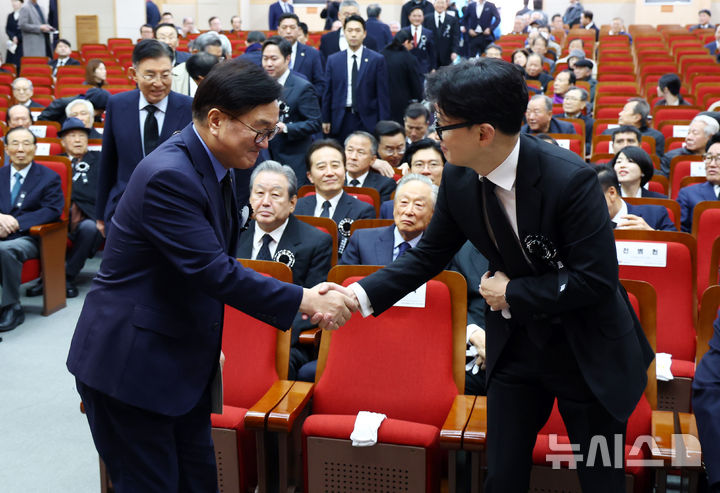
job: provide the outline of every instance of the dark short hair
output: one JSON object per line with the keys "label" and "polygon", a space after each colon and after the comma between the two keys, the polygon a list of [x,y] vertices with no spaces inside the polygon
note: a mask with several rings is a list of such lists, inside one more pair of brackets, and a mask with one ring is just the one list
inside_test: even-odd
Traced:
{"label": "dark short hair", "polygon": [[421,4],[417,4],[413,2],[410,7],[408,11],[408,18],[410,14],[416,10],[420,9],[422,12],[424,17],[425,13],[423,8]]}
{"label": "dark short hair", "polygon": [[170,28],[177,33],[177,29],[176,26],[170,23],[161,23],[157,25],[156,25],[153,31],[155,36],[157,36],[157,30],[163,27],[168,27]]}
{"label": "dark short hair", "polygon": [[353,14],[345,18],[344,22],[343,27],[346,27],[349,22],[354,22],[352,21],[358,22],[362,25],[364,32],[366,29],[366,24],[364,19],[360,16],[356,14]]}
{"label": "dark short hair", "polygon": [[154,31],[154,30],[153,26],[147,23],[140,26],[140,32],[142,33],[143,28],[148,28]]}
{"label": "dark short hair", "polygon": [[292,45],[287,40],[280,36],[272,36],[263,42],[262,49],[263,54],[266,47],[270,45],[277,46],[284,59],[292,55]]}
{"label": "dark short hair", "polygon": [[342,158],[343,166],[345,166],[346,160],[344,148],[337,141],[333,139],[321,139],[312,143],[305,154],[305,158],[306,168],[308,172],[310,171],[312,166],[311,157],[316,151],[322,148],[328,147],[332,148],[336,150],[341,154]]}
{"label": "dark short hair", "polygon": [[379,141],[381,137],[388,136],[393,136],[399,134],[405,136],[405,132],[404,127],[397,122],[390,120],[382,120],[377,122],[374,131],[375,136]]}
{"label": "dark short hair", "polygon": [[709,139],[706,145],[705,149],[706,153],[712,145],[718,143],[720,143],[720,133],[716,133]]}
{"label": "dark short hair", "polygon": [[658,86],[662,91],[665,87],[672,95],[677,96],[680,94],[681,86],[681,81],[678,75],[673,73],[669,73],[661,76],[658,82]]}
{"label": "dark short hair", "polygon": [[28,129],[28,128],[20,126],[10,128],[6,133],[5,138],[5,143],[7,146],[9,136],[13,133],[20,130],[24,130],[28,132],[32,135],[33,143],[33,144],[37,144],[37,139],[33,132]]}
{"label": "dark short hair", "polygon": [[66,45],[70,48],[72,48],[72,46],[70,42],[66,39],[65,38],[61,38],[57,40],[57,44],[58,44],[62,43]]}
{"label": "dark short hair", "polygon": [[169,46],[155,39],[144,39],[137,43],[134,48],[132,54],[132,62],[133,66],[136,66],[146,59],[154,59],[166,57],[172,62],[174,57],[172,50]]}
{"label": "dark short hair", "polygon": [[496,49],[500,51],[501,54],[503,51],[503,47],[500,45],[493,43],[491,43],[485,48],[484,53],[488,53],[486,52],[491,49]]}
{"label": "dark short hair", "polygon": [[530,46],[534,45],[538,40],[541,40],[545,46],[546,47],[550,46],[549,45],[549,43],[547,39],[546,39],[542,36],[538,35],[532,40],[532,44]]}
{"label": "dark short hair", "polygon": [[439,153],[444,165],[446,161],[439,142],[429,138],[423,138],[407,146],[406,151],[401,162],[407,163],[410,166],[414,154],[425,149],[434,149]]}
{"label": "dark short hair", "polygon": [[472,123],[488,123],[500,131],[509,135],[519,133],[528,103],[528,91],[522,70],[516,65],[497,59],[483,57],[443,67],[435,72],[428,75],[426,85],[427,98],[434,103],[448,116]]}
{"label": "dark short hair", "polygon": [[213,16],[208,19],[208,24],[209,24],[214,20],[219,18],[217,16]]}
{"label": "dark short hair", "polygon": [[640,143],[642,139],[642,135],[638,128],[631,125],[622,125],[618,127],[613,129],[611,134],[612,136],[612,141],[614,142],[616,135],[622,133],[631,133],[635,134],[639,143]]}
{"label": "dark short hair", "polygon": [[711,17],[712,15],[711,11],[707,9],[702,9],[698,11],[698,14],[700,14],[704,13],[709,16]]}
{"label": "dark short hair", "polygon": [[164,11],[166,12],[162,12],[161,17],[163,17],[167,15],[173,16],[174,17],[172,13],[168,11]]}
{"label": "dark short hair", "polygon": [[616,153],[614,157],[609,164],[614,166],[620,154],[624,154],[628,161],[633,162],[638,165],[641,171],[641,186],[644,187],[647,182],[651,179],[654,173],[654,168],[652,160],[648,153],[640,147],[636,146],[627,146]]}
{"label": "dark short hair", "polygon": [[243,60],[231,60],[215,65],[199,86],[192,103],[192,110],[193,118],[201,122],[205,122],[209,109],[214,108],[220,109],[235,117],[242,115],[250,111],[255,107],[271,103],[280,97],[282,92],[282,86],[277,82],[255,63]]}
{"label": "dark short hair", "polygon": [[588,19],[591,20],[593,20],[594,15],[592,11],[588,10],[584,10],[582,14],[583,15]]}
{"label": "dark short hair", "polygon": [[294,19],[298,25],[299,27],[300,22],[299,17],[294,13],[290,12],[286,12],[281,15],[278,20],[278,26],[283,21],[287,19]]}
{"label": "dark short hair", "polygon": [[206,77],[211,70],[219,61],[218,57],[204,51],[201,51],[190,56],[186,62],[186,69],[190,77],[194,80],[196,80],[200,77]]}
{"label": "dark short hair", "polygon": [[598,180],[602,188],[603,193],[607,191],[611,186],[615,188],[618,193],[620,193],[620,184],[616,173],[612,165],[605,163],[595,165],[594,169],[597,174]]}
{"label": "dark short hair", "polygon": [[554,14],[551,18],[551,20],[553,20],[558,17],[562,18],[562,15],[558,13]]}
{"label": "dark short hair", "polygon": [[568,73],[569,75],[569,81],[570,85],[574,85],[576,82],[576,77],[573,71],[569,69],[565,69],[558,73],[556,76],[563,73]]}
{"label": "dark short hair", "polygon": [[260,43],[265,42],[266,38],[265,34],[261,31],[250,31],[247,36],[246,40],[248,44],[256,43]]}
{"label": "dark short hair", "polygon": [[648,125],[648,117],[650,113],[650,107],[648,103],[644,98],[638,97],[631,97],[628,102],[633,102],[638,103],[633,106],[633,114],[639,114],[641,117],[640,124],[641,122],[641,128],[646,128]]}
{"label": "dark short hair", "polygon": [[423,116],[428,124],[431,122],[431,114],[429,109],[422,103],[415,102],[408,105],[406,109],[404,114],[404,118],[417,118]]}
{"label": "dark short hair", "polygon": [[309,32],[309,29],[306,23],[302,22],[301,21],[298,25],[303,32],[305,36],[307,36]]}

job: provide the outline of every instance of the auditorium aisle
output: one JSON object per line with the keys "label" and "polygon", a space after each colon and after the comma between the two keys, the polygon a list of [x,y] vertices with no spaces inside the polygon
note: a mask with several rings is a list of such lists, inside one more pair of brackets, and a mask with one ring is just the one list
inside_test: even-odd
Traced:
{"label": "auditorium aisle", "polygon": [[[42,316],[42,297],[21,299],[26,315],[26,321],[13,331],[0,334],[3,340],[0,344],[0,493],[72,493],[100,491],[98,461],[85,416],[80,413],[78,396],[73,378],[66,369],[65,362],[74,328],[92,277],[99,267],[100,261],[98,257],[88,261],[78,279],[79,297],[68,300],[67,307],[48,317]],[[24,296],[26,284],[21,291]]]}

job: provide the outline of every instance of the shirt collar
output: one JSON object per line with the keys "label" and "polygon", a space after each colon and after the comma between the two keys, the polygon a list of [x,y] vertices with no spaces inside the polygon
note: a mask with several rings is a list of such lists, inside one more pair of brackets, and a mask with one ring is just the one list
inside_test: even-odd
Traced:
{"label": "shirt collar", "polygon": [[[394,249],[397,249],[401,243],[406,242],[406,240],[402,237],[397,227],[393,227],[394,243]],[[424,233],[420,233],[419,235],[412,239],[407,241],[407,242],[413,249],[418,244]]]}
{"label": "shirt collar", "polygon": [[198,138],[202,144],[210,159],[212,164],[213,169],[216,175],[218,182],[222,181],[225,177],[229,171],[219,162],[210,150],[202,138],[197,131],[197,130],[193,122],[192,128]]}
{"label": "shirt collar", "polygon": [[253,245],[262,246],[262,239],[265,234],[269,234],[275,242],[276,244],[280,241],[289,221],[289,216],[279,227],[274,230],[270,232],[265,231],[256,223],[254,231]]}
{"label": "shirt collar", "polygon": [[[157,108],[157,109],[163,113],[166,113],[168,104],[169,95],[153,105]],[[139,98],[139,109],[142,110],[150,103],[145,99],[144,95],[140,91]]]}
{"label": "shirt collar", "polygon": [[356,178],[352,178],[346,171],[346,181],[348,184],[354,179],[359,181],[360,185],[358,186],[363,186],[364,183],[369,173],[369,170],[363,174]]}
{"label": "shirt collar", "polygon": [[21,170],[16,170],[13,166],[11,169],[11,175],[14,179],[15,173],[19,172],[20,173],[22,177],[22,181],[24,182],[29,172],[29,171],[33,164],[33,162],[31,162],[31,163]]}
{"label": "shirt collar", "polygon": [[505,160],[500,165],[487,175],[487,179],[488,179],[497,186],[505,190],[511,191],[515,185],[519,156],[520,139],[518,138],[517,142],[512,150]]}
{"label": "shirt collar", "polygon": [[359,64],[362,57],[362,56],[364,45],[361,44],[357,51],[352,51],[348,45],[347,53],[348,59],[348,60],[352,60],[352,54],[357,55],[357,58]]}
{"label": "shirt collar", "polygon": [[612,218],[612,222],[619,226],[622,221],[622,217],[628,215],[628,209],[627,205],[625,201],[621,199],[621,207],[617,214]]}
{"label": "shirt collar", "polygon": [[344,193],[342,189],[339,193],[332,198],[328,199],[323,198],[321,195],[317,194],[316,196],[317,204],[320,205],[326,200],[329,200],[332,209],[334,210],[337,206],[340,200]]}
{"label": "shirt collar", "polygon": [[283,86],[284,86],[290,74],[290,68],[288,68],[283,74],[282,76],[277,79],[277,82]]}

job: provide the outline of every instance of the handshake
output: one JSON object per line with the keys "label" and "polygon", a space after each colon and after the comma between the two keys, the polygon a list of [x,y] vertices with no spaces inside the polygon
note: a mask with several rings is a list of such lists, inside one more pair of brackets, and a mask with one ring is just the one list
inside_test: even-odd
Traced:
{"label": "handshake", "polygon": [[324,282],[310,289],[305,288],[300,307],[300,311],[305,319],[309,319],[313,324],[317,324],[321,329],[334,330],[345,324],[350,318],[354,312],[359,310],[359,302],[352,289],[328,282]]}

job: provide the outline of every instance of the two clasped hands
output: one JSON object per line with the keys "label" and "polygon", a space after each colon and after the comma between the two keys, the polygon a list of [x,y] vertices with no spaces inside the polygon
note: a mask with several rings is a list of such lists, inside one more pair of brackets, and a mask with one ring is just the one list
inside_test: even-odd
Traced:
{"label": "two clasped hands", "polygon": [[309,289],[305,287],[300,308],[300,312],[313,323],[326,330],[334,330],[345,324],[351,318],[352,313],[359,310],[359,303],[357,297],[351,289],[331,282],[325,282]]}

